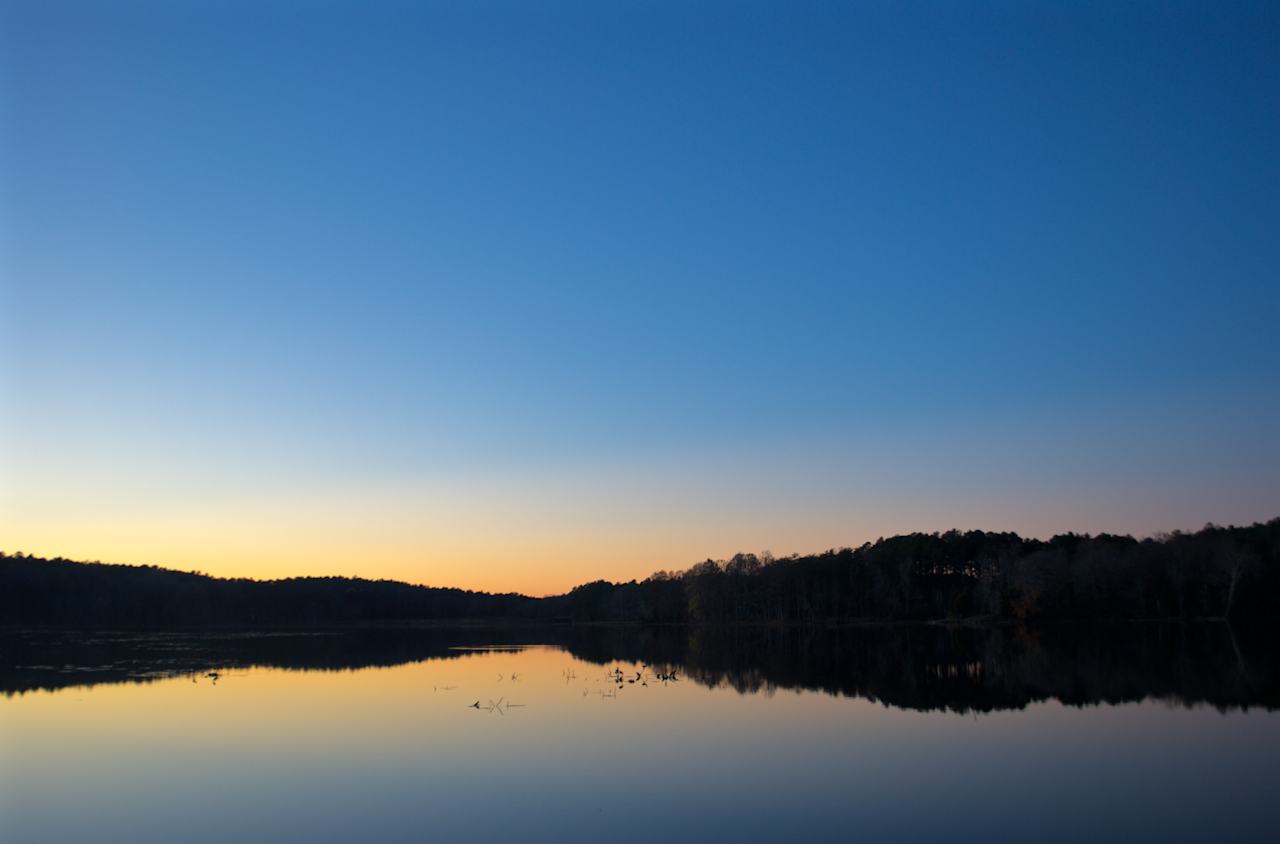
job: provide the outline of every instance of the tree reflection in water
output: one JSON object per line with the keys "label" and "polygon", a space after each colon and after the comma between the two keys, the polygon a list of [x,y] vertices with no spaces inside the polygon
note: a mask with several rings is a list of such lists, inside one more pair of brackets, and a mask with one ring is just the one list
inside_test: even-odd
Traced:
{"label": "tree reflection in water", "polygon": [[837,628],[779,627],[651,627],[574,625],[529,627],[377,628],[318,631],[210,631],[89,633],[69,630],[23,630],[0,633],[0,691],[9,696],[36,690],[116,682],[145,682],[163,677],[263,666],[295,670],[347,670],[454,658],[479,650],[534,644],[558,646],[579,659],[602,664],[624,661],[647,664],[656,676],[675,673],[683,680],[753,694],[791,688],[866,699],[903,709],[981,712],[1019,708],[1047,699],[1078,706],[1158,699],[1181,705],[1207,704],[1221,709],[1280,706],[1280,630],[1267,626],[1241,627],[1208,622],[1191,624],[1143,624],[980,627],[912,624]]}

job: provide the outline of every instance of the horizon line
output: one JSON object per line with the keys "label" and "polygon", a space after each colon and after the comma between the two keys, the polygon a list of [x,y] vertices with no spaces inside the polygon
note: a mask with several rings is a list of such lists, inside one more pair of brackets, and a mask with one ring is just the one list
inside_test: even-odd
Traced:
{"label": "horizon line", "polygon": [[[416,588],[447,590],[499,597],[507,596],[538,600],[566,595],[583,586],[602,582],[612,585],[643,582],[661,574],[684,576],[693,567],[703,562],[723,563],[734,558],[718,559],[709,557],[691,564],[683,569],[656,569],[643,578],[635,576],[629,580],[609,580],[603,577],[581,582],[562,592],[532,595],[516,591],[489,591],[456,586],[443,586],[392,578],[372,578],[359,575],[294,575],[286,577],[265,578],[214,574],[196,569],[186,569],[154,563],[122,562],[74,559],[59,555],[51,556],[18,550],[12,552],[0,550],[0,559],[29,559],[85,565],[152,569],[222,581],[244,581],[265,584],[299,580],[345,580],[372,583],[389,583]],[[1280,520],[1279,515],[1266,520],[1239,525],[1233,524],[1222,525],[1209,521],[1193,532],[1178,528],[1139,536],[1129,533],[1120,534],[1103,531],[1098,533],[1067,531],[1046,537],[1022,534],[1016,531],[1000,531],[978,528],[919,531],[882,536],[856,545],[842,545],[805,553],[795,552],[779,556],[767,549],[757,552],[740,551],[732,555],[768,556],[774,560],[801,559],[846,551],[854,551],[890,540],[914,536],[941,536],[952,533],[966,534],[977,533],[1012,536],[1024,541],[1052,543],[1055,539],[1067,537],[1084,538],[1113,537],[1137,542],[1160,541],[1176,536],[1216,529],[1229,530],[1264,526]]]}

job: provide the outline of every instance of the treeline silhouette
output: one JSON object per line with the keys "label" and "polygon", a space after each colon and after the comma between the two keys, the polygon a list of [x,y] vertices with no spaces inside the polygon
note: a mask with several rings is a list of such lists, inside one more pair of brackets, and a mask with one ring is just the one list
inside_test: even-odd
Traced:
{"label": "treeline silhouette", "polygon": [[1045,541],[982,531],[910,534],[808,556],[737,555],[726,561],[706,560],[683,572],[660,572],[643,581],[587,583],[561,596],[542,598],[417,586],[393,581],[335,577],[274,580],[226,579],[147,566],[106,565],[0,554],[0,623],[163,626],[178,624],[318,624],[467,619],[718,624],[820,623],[974,619],[1032,621],[1146,619],[1280,619],[1280,518],[1245,527],[1217,527],[1141,540],[1129,536],[1064,534]]}
{"label": "treeline silhouette", "polygon": [[682,681],[754,694],[792,689],[868,699],[898,708],[933,711],[980,712],[1021,708],[1048,699],[1075,706],[1134,702],[1153,698],[1183,705],[1206,704],[1221,708],[1280,708],[1280,666],[1276,626],[1215,623],[1117,623],[1042,625],[703,626],[593,627],[578,625],[497,628],[393,627],[256,633],[217,631],[90,632],[50,629],[0,632],[0,694],[117,682],[149,682],[164,677],[265,666],[295,670],[343,670],[475,657],[485,646],[556,645],[578,659],[604,666],[644,663],[654,673],[677,673]]}
{"label": "treeline silhouette", "polygon": [[493,594],[449,588],[431,588],[394,581],[338,577],[304,577],[275,580],[229,579],[156,567],[74,562],[62,559],[48,559],[19,555],[0,555],[0,624],[70,624],[94,627],[118,625],[150,627],[159,626],[221,624],[245,625],[351,623],[386,621],[533,618],[538,600],[515,594]]}
{"label": "treeline silhouette", "polygon": [[1130,536],[1065,534],[1046,541],[1022,538],[1016,534],[976,531],[905,535],[815,555],[776,559],[768,555],[739,554],[727,561],[708,560],[678,574],[658,574],[643,583],[606,589],[595,583],[569,594],[575,616],[677,618],[696,623],[819,622],[849,620],[930,620],[976,618],[1031,620],[1246,618],[1280,618],[1280,520],[1244,527],[1207,526],[1196,533],[1175,533],[1140,541]]}

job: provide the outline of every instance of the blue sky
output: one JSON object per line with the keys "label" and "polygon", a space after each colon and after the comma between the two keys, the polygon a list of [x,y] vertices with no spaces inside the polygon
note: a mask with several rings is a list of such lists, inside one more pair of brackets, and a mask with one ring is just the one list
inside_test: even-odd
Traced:
{"label": "blue sky", "polygon": [[[330,571],[549,591],[593,574],[626,578],[748,548],[806,551],[908,529],[1159,530],[1280,515],[1280,11],[1274,4],[1016,3],[682,3],[4,3],[0,12],[0,271],[3,275],[6,507],[0,546],[234,572]],[[346,513],[323,546],[314,529]]]}

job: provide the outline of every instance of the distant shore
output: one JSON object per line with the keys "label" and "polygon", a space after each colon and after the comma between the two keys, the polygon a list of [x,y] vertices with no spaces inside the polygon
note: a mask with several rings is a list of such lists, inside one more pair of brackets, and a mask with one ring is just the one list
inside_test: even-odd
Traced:
{"label": "distant shore", "polygon": [[0,554],[0,624],[74,624],[89,628],[198,625],[306,627],[345,624],[528,624],[859,625],[892,623],[977,624],[1066,622],[1280,620],[1280,518],[1243,527],[1206,526],[1203,530],[1140,540],[1128,536],[1067,534],[1043,540],[979,531],[903,535],[808,556],[737,555],[725,561],[707,560],[681,572],[658,572],[642,581],[585,583],[562,595],[538,598],[345,577],[302,577],[279,580],[228,579],[150,566],[107,565],[13,554]]}

